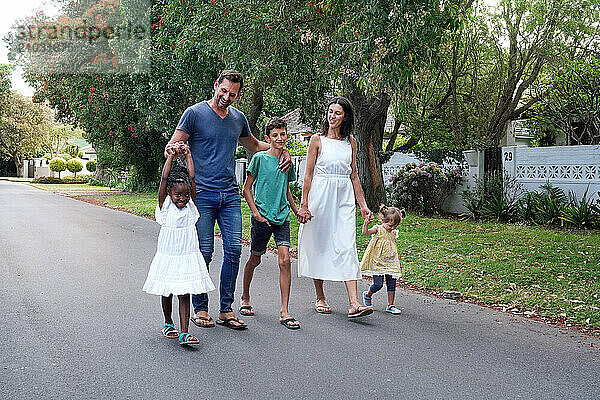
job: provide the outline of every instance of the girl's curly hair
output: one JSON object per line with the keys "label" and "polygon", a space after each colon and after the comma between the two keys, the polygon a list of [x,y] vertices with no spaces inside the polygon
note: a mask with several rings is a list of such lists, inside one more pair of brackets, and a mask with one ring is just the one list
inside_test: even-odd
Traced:
{"label": "girl's curly hair", "polygon": [[185,184],[191,187],[192,183],[190,178],[185,167],[180,165],[175,165],[177,166],[173,166],[169,173],[167,180],[167,189],[170,189],[179,184]]}

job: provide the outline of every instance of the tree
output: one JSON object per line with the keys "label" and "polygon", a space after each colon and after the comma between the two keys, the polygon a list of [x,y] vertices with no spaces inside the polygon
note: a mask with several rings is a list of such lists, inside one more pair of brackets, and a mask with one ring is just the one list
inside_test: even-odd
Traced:
{"label": "tree", "polygon": [[[238,69],[248,77],[250,94],[242,105],[247,111],[251,128],[256,135],[258,118],[264,106],[265,93],[276,90],[280,98],[290,99],[290,104],[300,99],[304,117],[312,115],[312,123],[322,119],[325,94],[344,94],[351,98],[357,111],[356,133],[358,144],[359,173],[369,207],[375,207],[386,200],[379,158],[383,134],[383,128],[390,95],[409,74],[419,55],[435,48],[439,33],[452,21],[451,6],[442,9],[436,1],[421,2],[377,1],[362,5],[352,1],[275,1],[269,2],[250,0],[243,3],[227,0],[216,2],[192,2],[185,0],[165,0],[162,23],[158,35],[183,54],[202,42],[228,66]],[[170,33],[174,26],[182,34],[175,36]]]}
{"label": "tree", "polygon": [[9,103],[4,116],[0,125],[0,152],[11,158],[19,172],[22,168],[24,156],[36,152],[42,143],[51,123],[51,114],[49,109],[45,106],[34,103],[29,99],[16,92],[12,91],[9,99]]}
{"label": "tree", "polygon": [[580,144],[595,145],[600,144],[600,58],[591,57],[587,60],[574,61],[558,66],[552,70],[544,85],[540,103],[535,106],[532,113],[531,123],[534,133],[538,137],[543,136],[550,130],[562,132],[567,139],[567,145]]}
{"label": "tree", "polygon": [[81,171],[83,169],[83,165],[82,162],[77,159],[73,158],[68,161],[67,160],[66,167],[70,172],[74,173],[75,178],[76,177],[76,173]]}
{"label": "tree", "polygon": [[59,174],[59,179],[60,177],[60,172],[64,171],[67,167],[67,162],[62,158],[59,157],[52,159],[49,164],[49,169],[54,172],[58,172]]}
{"label": "tree", "polygon": [[53,124],[49,130],[44,143],[44,149],[49,152],[50,159],[54,158],[64,147],[69,139],[75,139],[82,138],[84,133],[81,129],[75,129],[72,125],[66,124]]}
{"label": "tree", "polygon": [[[508,121],[517,118],[539,100],[538,96],[528,94],[533,85],[547,66],[553,63],[559,64],[566,60],[572,59],[576,60],[589,54],[597,46],[600,29],[600,3],[583,0],[529,0],[525,1],[509,0],[501,0],[499,6],[501,12],[493,16],[492,20],[496,41],[496,55],[500,90],[494,96],[494,112],[488,123],[484,140],[496,146],[505,134]],[[505,39],[509,48],[502,45]]]}
{"label": "tree", "polygon": [[96,170],[97,162],[93,160],[91,160],[87,162],[85,166],[86,168],[89,172],[93,172]]}
{"label": "tree", "polygon": [[13,68],[12,66],[4,64],[0,64],[0,121],[5,111],[8,107],[10,97],[11,81],[11,75]]}

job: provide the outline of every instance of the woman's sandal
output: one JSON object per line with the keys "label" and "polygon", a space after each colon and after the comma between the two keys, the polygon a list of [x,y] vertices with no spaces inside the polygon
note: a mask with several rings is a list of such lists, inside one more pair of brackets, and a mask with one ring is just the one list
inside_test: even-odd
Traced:
{"label": "woman's sandal", "polygon": [[171,324],[165,323],[161,331],[162,334],[167,338],[177,338],[178,336],[178,331],[175,329],[174,324]]}
{"label": "woman's sandal", "polygon": [[315,305],[314,307],[316,312],[322,314],[331,314],[332,312],[331,307],[328,305],[317,304],[318,300],[316,302],[315,300]]}
{"label": "woman's sandal", "polygon": [[179,344],[182,345],[190,345],[199,344],[199,340],[195,337],[188,333],[183,333],[183,332],[179,334]]}

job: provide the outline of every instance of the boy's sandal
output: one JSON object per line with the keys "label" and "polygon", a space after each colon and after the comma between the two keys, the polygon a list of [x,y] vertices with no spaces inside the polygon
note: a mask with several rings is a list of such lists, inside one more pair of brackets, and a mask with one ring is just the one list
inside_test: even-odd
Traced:
{"label": "boy's sandal", "polygon": [[292,330],[299,329],[301,325],[297,324],[293,324],[293,322],[297,322],[298,321],[291,317],[284,320],[281,320],[280,323],[281,324],[287,328]]}
{"label": "boy's sandal", "polygon": [[[236,317],[232,317],[230,318],[217,320],[217,324],[227,327],[234,330],[243,330],[247,328],[247,325],[242,321],[241,321]],[[231,323],[234,321],[238,323],[238,324]]]}
{"label": "boy's sandal", "polygon": [[371,297],[367,297],[367,291],[364,291],[362,294],[364,305],[370,307],[372,306],[372,299]]}
{"label": "boy's sandal", "polygon": [[248,305],[244,305],[239,307],[239,312],[241,315],[248,316],[254,316],[255,314],[253,309],[252,306]]}
{"label": "boy's sandal", "polygon": [[[210,316],[208,317],[196,316],[192,316],[190,319],[192,323],[199,327],[206,328],[210,328],[215,326],[215,322],[214,321]],[[206,323],[201,323],[198,321],[206,321]]]}
{"label": "boy's sandal", "polygon": [[161,331],[163,335],[167,338],[177,338],[178,336],[178,332],[175,328],[173,324],[171,324],[165,323]]}
{"label": "boy's sandal", "polygon": [[401,314],[401,310],[395,307],[394,305],[391,305],[386,307],[385,311],[392,314]]}
{"label": "boy's sandal", "polygon": [[199,344],[199,340],[195,337],[188,333],[180,333],[179,336],[179,344],[182,345],[188,345]]}

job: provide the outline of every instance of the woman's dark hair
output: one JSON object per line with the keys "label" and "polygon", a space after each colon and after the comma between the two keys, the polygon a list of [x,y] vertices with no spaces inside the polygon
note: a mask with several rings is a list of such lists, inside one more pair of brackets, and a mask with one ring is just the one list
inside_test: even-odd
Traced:
{"label": "woman's dark hair", "polygon": [[354,126],[354,114],[352,105],[348,99],[342,96],[331,99],[325,110],[325,115],[322,124],[321,130],[321,134],[326,135],[328,131],[329,127],[328,118],[328,113],[329,107],[333,104],[337,104],[341,106],[344,112],[344,120],[341,125],[340,130],[340,134],[343,139],[348,139],[352,133]]}
{"label": "woman's dark hair", "polygon": [[185,167],[180,165],[176,165],[171,168],[167,180],[167,189],[171,189],[179,184],[187,184],[191,187],[192,183],[190,178]]}

